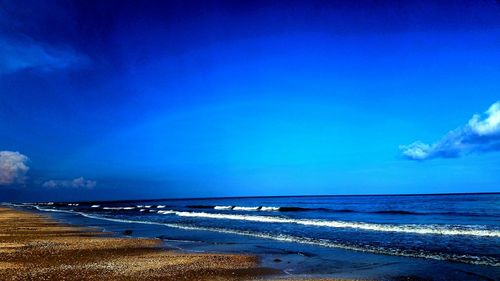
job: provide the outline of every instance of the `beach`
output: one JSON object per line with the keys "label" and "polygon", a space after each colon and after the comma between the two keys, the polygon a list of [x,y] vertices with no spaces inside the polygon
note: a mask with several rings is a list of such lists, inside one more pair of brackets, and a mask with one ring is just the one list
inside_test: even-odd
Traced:
{"label": "beach", "polygon": [[[0,207],[0,280],[291,280],[385,280],[389,281],[456,280],[498,280],[498,260],[495,255],[497,251],[498,229],[494,222],[495,214],[484,213],[497,201],[497,195],[453,195],[447,196],[394,196],[241,198],[72,202],[4,203],[5,208]],[[444,202],[455,202],[452,210],[442,208]],[[419,208],[413,202],[425,203],[425,209]],[[385,210],[379,206],[393,206]]]}
{"label": "beach", "polygon": [[243,280],[259,278],[276,272],[270,269],[260,268],[257,257],[242,255],[212,254],[186,254],[163,249],[161,240],[157,239],[129,238],[122,238],[112,237],[111,233],[102,232],[94,229],[75,227],[58,223],[41,215],[0,207],[0,280],[7,280],[193,280]]}

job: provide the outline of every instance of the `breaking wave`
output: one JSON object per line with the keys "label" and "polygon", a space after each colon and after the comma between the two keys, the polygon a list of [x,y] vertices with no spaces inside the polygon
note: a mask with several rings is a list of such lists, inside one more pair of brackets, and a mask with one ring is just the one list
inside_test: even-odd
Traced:
{"label": "breaking wave", "polygon": [[473,217],[482,216],[496,216],[493,214],[481,214],[453,212],[419,212],[404,210],[395,210],[391,209],[387,210],[361,211],[350,209],[342,209],[320,208],[311,208],[292,206],[278,206],[280,207],[272,206],[235,206],[229,205],[225,206],[203,205],[187,205],[186,207],[190,209],[206,209],[223,210],[230,211],[228,210],[241,211],[252,211],[275,212],[297,212],[320,211],[331,213],[362,213],[386,215],[413,215],[417,216],[428,215],[457,216],[469,216]]}
{"label": "breaking wave", "polygon": [[273,223],[294,224],[319,227],[342,228],[358,229],[368,231],[391,232],[418,234],[443,235],[460,235],[471,236],[494,237],[500,237],[500,231],[494,230],[481,229],[477,227],[471,226],[439,225],[423,225],[401,224],[382,224],[358,222],[326,220],[297,219],[272,216],[245,215],[235,214],[212,213],[200,212],[187,212],[181,211],[167,210],[165,211],[158,211],[159,214],[171,215],[171,214],[182,217],[190,217],[214,219],[220,219],[246,221],[266,223]]}

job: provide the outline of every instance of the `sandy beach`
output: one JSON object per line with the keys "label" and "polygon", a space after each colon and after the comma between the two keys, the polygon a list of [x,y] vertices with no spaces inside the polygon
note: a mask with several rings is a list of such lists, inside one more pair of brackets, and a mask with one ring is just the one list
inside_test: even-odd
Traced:
{"label": "sandy beach", "polygon": [[259,278],[276,272],[270,269],[260,268],[257,257],[242,255],[210,254],[185,254],[163,249],[161,239],[126,238],[111,237],[110,233],[106,233],[86,228],[80,228],[60,224],[48,218],[32,213],[5,208],[0,208],[0,280],[7,280],[243,280]]}

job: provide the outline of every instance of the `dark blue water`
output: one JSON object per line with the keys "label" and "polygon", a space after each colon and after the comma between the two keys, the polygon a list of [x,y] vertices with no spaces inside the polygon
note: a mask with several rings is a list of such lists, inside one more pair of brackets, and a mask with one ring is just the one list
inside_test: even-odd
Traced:
{"label": "dark blue water", "polygon": [[[468,280],[496,280],[500,273],[500,194],[471,194],[467,195],[370,196],[287,197],[255,198],[194,199],[178,200],[68,203],[41,203],[30,206],[42,211],[65,214],[64,219],[72,221],[77,217],[84,218],[83,224],[100,226],[109,229],[134,228],[136,235],[164,238],[166,245],[189,251],[205,251],[248,252],[262,254],[269,264],[278,256],[279,263],[274,266],[292,274],[323,274],[339,277],[375,277],[391,277],[396,269],[390,267],[411,269],[410,264],[419,264],[445,267],[451,265],[441,277]],[[288,258],[289,253],[298,254],[298,258]],[[423,273],[415,270],[417,277]]]}

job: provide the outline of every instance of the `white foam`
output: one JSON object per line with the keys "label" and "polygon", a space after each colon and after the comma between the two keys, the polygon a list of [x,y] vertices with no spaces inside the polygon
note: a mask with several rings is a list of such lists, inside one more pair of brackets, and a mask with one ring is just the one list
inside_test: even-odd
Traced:
{"label": "white foam", "polygon": [[98,208],[101,206],[99,205],[92,205],[91,208]]}
{"label": "white foam", "polygon": [[153,206],[149,205],[147,205],[143,207],[147,208],[151,208]]}
{"label": "white foam", "polygon": [[280,209],[280,207],[267,206],[262,206],[254,207],[256,206],[251,207],[243,206],[215,206],[214,209],[217,210],[226,210],[245,211],[262,211],[266,212],[273,211],[279,211]]}
{"label": "white foam", "polygon": [[270,216],[244,215],[198,212],[191,212],[173,211],[161,211],[162,214],[174,214],[181,217],[192,217],[216,219],[238,220],[267,223],[276,223],[295,224],[318,227],[343,228],[357,229],[369,231],[392,232],[419,234],[448,235],[461,235],[472,236],[495,237],[500,237],[500,231],[496,230],[488,230],[475,228],[472,226],[435,225],[386,224],[381,224],[358,222],[323,220],[298,219]]}
{"label": "white foam", "polygon": [[214,209],[217,210],[230,210],[234,207],[232,206],[215,206]]}
{"label": "white foam", "polygon": [[136,208],[134,207],[104,207],[101,209],[108,210],[132,210]]}
{"label": "white foam", "polygon": [[167,206],[163,205],[159,205],[155,208],[164,208]]}
{"label": "white foam", "polygon": [[161,214],[175,214],[176,212],[177,211],[167,210],[161,210],[156,213]]}
{"label": "white foam", "polygon": [[236,206],[232,209],[238,211],[255,211],[259,210],[260,207],[248,207]]}
{"label": "white foam", "polygon": [[260,211],[278,211],[281,209],[278,207],[268,207],[264,206],[260,208]]}
{"label": "white foam", "polygon": [[140,212],[142,212],[146,211],[146,209],[140,209]]}
{"label": "white foam", "polygon": [[43,211],[54,212],[71,213],[71,214],[76,213],[78,213],[73,211],[67,210],[62,210],[52,209],[48,209],[42,208],[38,206],[33,206],[38,210]]}

